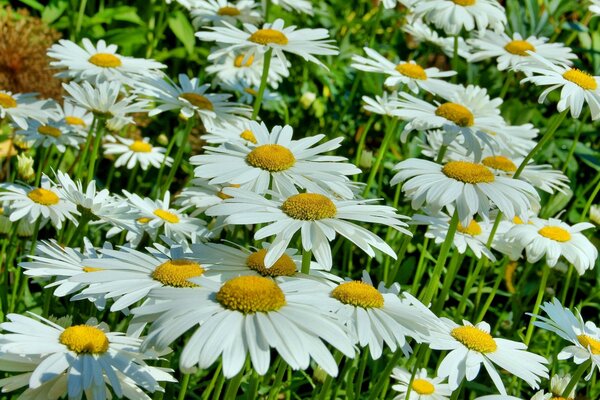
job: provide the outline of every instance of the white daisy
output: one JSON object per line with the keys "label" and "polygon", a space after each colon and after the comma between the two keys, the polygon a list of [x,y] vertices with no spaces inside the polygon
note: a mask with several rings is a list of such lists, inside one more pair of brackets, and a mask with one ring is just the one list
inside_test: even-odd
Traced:
{"label": "white daisy", "polygon": [[535,389],[539,387],[540,378],[548,378],[547,360],[543,357],[526,351],[527,346],[522,343],[500,338],[493,338],[490,334],[490,326],[485,321],[474,325],[465,320],[461,326],[446,318],[441,318],[439,326],[430,331],[430,348],[449,352],[438,366],[438,376],[442,378],[448,377],[448,384],[454,391],[466,376],[467,381],[473,381],[479,373],[482,363],[500,394],[506,395],[505,387],[499,374],[494,364],[503,369],[522,379]]}
{"label": "white daisy", "polygon": [[[239,102],[246,104],[253,104],[259,91],[259,85],[253,85],[248,83],[243,80],[231,83],[224,83],[220,86],[225,90],[234,92]],[[262,104],[264,109],[271,110],[276,109],[276,105],[283,101],[280,93],[265,89],[263,92]]]}
{"label": "white daisy", "polygon": [[501,4],[495,0],[425,0],[415,3],[413,10],[415,15],[435,24],[437,28],[443,29],[447,34],[457,36],[463,28],[468,32],[474,30],[476,26],[479,32],[483,32],[487,27],[491,27],[495,30],[503,30],[504,26],[507,22],[506,13]]}
{"label": "white daisy", "polygon": [[544,102],[548,94],[557,89],[561,89],[560,99],[557,105],[557,110],[561,112],[569,109],[573,118],[578,118],[585,102],[589,106],[592,120],[596,120],[600,118],[600,77],[591,75],[584,71],[561,64],[555,64],[533,52],[530,52],[531,58],[531,62],[523,65],[521,69],[528,75],[533,75],[525,78],[520,82],[532,82],[536,85],[541,86],[548,86],[541,94],[537,102],[541,103]]}
{"label": "white daisy", "polygon": [[28,223],[33,224],[41,218],[42,225],[49,218],[56,229],[61,229],[63,222],[66,218],[77,224],[77,220],[75,216],[79,215],[75,205],[71,202],[61,197],[60,193],[45,174],[43,175],[40,188],[11,183],[0,183],[0,198],[0,202],[7,202],[10,210],[10,214],[9,218],[12,223],[25,217]]}
{"label": "white daisy", "polygon": [[160,168],[163,163],[168,167],[172,165],[173,161],[171,157],[165,156],[166,149],[162,147],[154,146],[149,142],[149,138],[135,139],[124,138],[119,136],[114,136],[116,142],[112,143],[108,142],[103,145],[104,151],[104,155],[117,155],[118,157],[114,163],[114,167],[126,166],[127,169],[131,169],[135,166],[139,164],[142,170],[147,170],[150,165],[156,168]]}
{"label": "white daisy", "polygon": [[36,100],[36,93],[18,94],[14,94],[10,91],[0,90],[0,120],[8,117],[15,125],[22,129],[28,129],[28,120],[32,119],[40,122],[45,123],[51,115],[51,111],[47,108],[48,100]]}
{"label": "white daisy", "polygon": [[559,375],[553,375],[551,379],[550,386],[550,392],[546,393],[542,390],[536,393],[530,400],[545,400],[572,399],[576,398],[575,386],[565,397],[562,396],[568,385],[572,377],[568,374],[563,376]]}
{"label": "white daisy", "polygon": [[59,111],[61,120],[65,122],[70,130],[83,136],[86,138],[93,121],[93,114],[86,109],[78,106],[68,101],[65,101]]}
{"label": "white daisy", "polygon": [[[300,13],[304,13],[313,16],[313,11],[312,4],[311,0],[270,0],[272,4],[277,5],[288,11],[295,11]],[[264,10],[266,7],[266,0],[262,0],[263,8]]]}
{"label": "white daisy", "polygon": [[513,33],[512,38],[504,32],[486,31],[483,35],[467,40],[472,47],[472,53],[468,61],[476,62],[490,58],[497,57],[498,70],[514,69],[519,71],[521,63],[529,61],[530,57],[529,51],[539,54],[550,62],[568,65],[572,64],[571,60],[578,58],[570,48],[565,46],[561,43],[547,43],[549,38],[530,36],[525,39],[517,32]]}
{"label": "white daisy", "polygon": [[[259,53],[249,56],[241,52],[228,52],[222,57],[213,61],[206,69],[207,74],[215,74],[214,82],[220,85],[224,84],[230,86],[240,81],[245,81],[251,86],[259,86],[261,81],[264,59],[264,54]],[[292,66],[289,62],[283,63],[279,58],[271,59],[269,68],[267,82],[268,86],[277,89],[283,78],[289,77],[289,72],[288,68]]]}
{"label": "white daisy", "polygon": [[[453,57],[454,49],[454,37],[440,37],[436,31],[430,28],[427,24],[423,22],[421,18],[417,18],[411,14],[407,16],[407,23],[402,26],[402,30],[410,35],[416,42],[421,43],[426,42],[431,43],[438,47],[449,57]],[[465,59],[469,59],[471,48],[462,37],[458,37],[458,55]]]}
{"label": "white daisy", "polygon": [[202,282],[203,288],[193,288],[182,290],[164,288],[152,291],[151,297],[157,300],[157,304],[136,308],[133,313],[153,321],[145,345],[163,349],[190,329],[195,329],[181,353],[180,366],[181,371],[191,371],[195,365],[202,369],[208,368],[222,355],[223,376],[231,378],[242,369],[249,353],[253,370],[263,376],[270,367],[271,348],[275,349],[286,363],[293,369],[308,369],[311,358],[331,376],[336,376],[338,371],[337,364],[323,341],[328,343],[348,357],[353,358],[355,353],[351,342],[342,328],[341,321],[332,314],[334,302],[328,295],[329,286],[302,279],[295,279],[279,283],[269,278],[258,276],[240,276],[221,284],[207,279]]}
{"label": "white daisy", "polygon": [[444,94],[451,90],[454,85],[439,78],[443,78],[455,75],[456,71],[441,71],[437,68],[433,67],[425,69],[413,61],[403,62],[392,62],[373,49],[366,47],[363,48],[368,57],[364,57],[356,55],[352,57],[352,67],[363,71],[380,73],[388,75],[384,83],[388,87],[396,88],[401,85],[407,85],[408,88],[415,93],[419,93],[419,89],[423,89],[427,92],[434,94]]}
{"label": "white daisy", "polygon": [[513,218],[515,215],[525,217],[530,209],[539,205],[539,196],[534,188],[527,182],[495,175],[491,169],[482,164],[465,161],[451,161],[442,165],[430,161],[419,159],[408,159],[397,164],[393,169],[399,171],[390,181],[391,186],[404,181],[402,189],[412,200],[411,204],[414,209],[420,209],[425,203],[434,213],[446,207],[450,213],[457,209],[459,220],[465,227],[476,213],[484,218],[488,218],[490,210],[493,204],[509,218]]}
{"label": "white daisy", "polygon": [[[444,379],[440,377],[429,378],[425,368],[420,369],[415,375],[411,383],[412,373],[400,367],[393,368],[391,377],[400,382],[392,385],[392,389],[400,393],[392,399],[395,400],[448,400],[452,392],[448,384],[442,383]],[[410,385],[411,393],[407,398],[406,394]]]}
{"label": "white daisy", "polygon": [[223,27],[209,27],[210,31],[206,31],[195,33],[198,38],[205,41],[216,41],[224,46],[208,56],[209,60],[215,59],[233,51],[245,51],[247,57],[263,54],[272,48],[275,57],[279,59],[283,65],[288,65],[284,53],[288,52],[299,55],[306,60],[326,68],[324,64],[315,57],[315,55],[338,55],[339,51],[329,38],[329,32],[325,29],[298,29],[294,26],[284,27],[283,19],[277,19],[272,23],[265,23],[262,28],[249,24],[244,24],[245,32],[225,22]]}
{"label": "white daisy", "polygon": [[[191,158],[190,163],[197,166],[194,171],[196,177],[210,179],[209,184],[232,184],[239,185],[244,189],[263,195],[270,189],[286,196],[298,193],[298,188],[317,193],[333,193],[344,198],[353,198],[354,196],[348,176],[360,173],[360,169],[349,163],[345,157],[323,155],[338,148],[343,138],[340,137],[315,146],[326,135],[321,134],[292,141],[293,130],[291,126],[274,126],[270,132],[264,123],[249,122],[249,129],[257,144],[246,145],[234,142],[226,143],[219,147],[205,147],[206,153]],[[249,133],[246,137],[251,138]]]}
{"label": "white daisy", "polygon": [[590,0],[589,11],[596,16],[600,16],[600,0]]}
{"label": "white daisy", "polygon": [[585,379],[589,381],[595,369],[600,369],[600,329],[591,321],[585,322],[577,309],[575,313],[568,309],[562,306],[558,299],[554,298],[552,303],[546,302],[540,307],[549,317],[535,315],[536,319],[534,325],[553,332],[573,344],[562,349],[558,356],[558,360],[564,360],[572,358],[574,363],[579,365],[589,360],[591,361],[591,368],[589,373]]}
{"label": "white daisy", "polygon": [[389,116],[394,116],[397,109],[397,104],[398,100],[397,91],[390,94],[384,92],[382,96],[376,95],[374,99],[367,96],[363,96],[362,99],[365,104],[363,107],[366,111],[377,114]]}
{"label": "white daisy", "polygon": [[[12,378],[12,387],[16,388],[28,385],[30,389],[36,389],[50,381],[63,380],[59,385],[63,390],[55,398],[66,396],[73,399],[80,399],[85,392],[87,398],[104,399],[110,396],[111,391],[118,397],[124,396],[135,399],[141,399],[139,392],[143,389],[150,392],[163,391],[158,381],[175,381],[169,373],[146,364],[145,359],[157,359],[154,355],[140,352],[141,339],[125,336],[119,332],[108,332],[106,326],[89,324],[76,325],[65,328],[33,313],[34,318],[9,313],[7,322],[0,324],[0,328],[7,333],[0,334],[0,362],[11,370],[25,373]],[[30,368],[15,368],[22,359],[22,364],[31,364]],[[32,398],[46,398],[43,393],[37,393],[41,396]],[[32,360],[36,360],[38,365],[33,365]],[[124,382],[125,378],[129,378],[129,382]]]}
{"label": "white daisy", "polygon": [[202,135],[202,139],[208,143],[213,144],[220,144],[232,142],[237,142],[248,145],[249,143],[255,144],[257,143],[256,138],[251,129],[251,120],[243,118],[238,118],[230,122],[224,123],[219,126],[216,126],[210,129],[206,134]]}
{"label": "white daisy", "polygon": [[408,8],[412,7],[416,1],[417,0],[383,0],[383,4],[384,8],[389,9],[395,8],[398,4],[401,4]]}
{"label": "white daisy", "polygon": [[534,263],[544,257],[548,266],[554,267],[561,256],[574,266],[580,275],[584,274],[587,269],[593,269],[598,255],[598,249],[580,232],[595,227],[590,223],[578,223],[572,226],[558,219],[551,218],[547,220],[539,218],[532,218],[525,224],[518,224],[505,234],[507,238],[514,240],[514,245],[521,250],[525,249],[528,262]]}
{"label": "white daisy", "polygon": [[395,259],[396,254],[386,242],[368,230],[349,221],[383,224],[409,235],[405,223],[400,220],[407,217],[397,214],[395,209],[387,206],[375,205],[370,200],[338,200],[318,193],[301,193],[282,199],[274,193],[271,200],[246,190],[226,188],[223,193],[234,196],[208,209],[205,213],[210,216],[227,216],[225,223],[234,225],[268,223],[254,234],[254,238],[258,240],[275,235],[275,238],[270,247],[265,258],[265,265],[270,268],[284,252],[296,232],[300,231],[304,250],[314,252],[316,261],[328,270],[332,267],[332,257],[329,242],[335,238],[336,232],[345,237],[370,256],[375,256],[374,247]]}
{"label": "white daisy", "polygon": [[223,20],[233,25],[238,22],[255,24],[261,22],[263,18],[261,14],[256,8],[260,5],[253,0],[242,0],[234,2],[226,0],[195,0],[193,7],[190,11],[192,18],[192,22],[195,28],[200,28],[210,24],[219,25]]}
{"label": "white daisy", "polygon": [[57,60],[50,62],[51,67],[67,69],[58,73],[58,77],[79,80],[84,80],[97,83],[107,81],[118,81],[122,83],[130,84],[141,77],[151,75],[157,75],[165,65],[155,61],[124,56],[117,54],[117,45],[107,45],[104,40],[99,40],[95,47],[89,39],[85,38],[81,40],[83,48],[71,41],[63,39],[49,48],[47,53],[49,57]]}
{"label": "white daisy", "polygon": [[79,144],[83,142],[83,137],[71,131],[65,123],[60,122],[50,119],[44,124],[34,120],[29,121],[27,129],[23,130],[17,130],[15,134],[20,135],[24,141],[28,142],[31,147],[42,147],[47,148],[53,146],[57,148],[60,153],[65,152],[67,146],[78,148]]}

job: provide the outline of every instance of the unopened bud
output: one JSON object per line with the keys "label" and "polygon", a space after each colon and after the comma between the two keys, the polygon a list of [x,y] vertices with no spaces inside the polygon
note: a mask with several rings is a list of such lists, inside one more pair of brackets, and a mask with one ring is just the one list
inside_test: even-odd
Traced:
{"label": "unopened bud", "polygon": [[33,158],[23,153],[18,155],[17,156],[17,170],[19,178],[26,182],[32,181],[35,177],[35,172],[33,168],[34,161]]}
{"label": "unopened bud", "polygon": [[301,97],[299,101],[301,105],[304,109],[308,109],[316,99],[316,94],[312,92],[305,92]]}

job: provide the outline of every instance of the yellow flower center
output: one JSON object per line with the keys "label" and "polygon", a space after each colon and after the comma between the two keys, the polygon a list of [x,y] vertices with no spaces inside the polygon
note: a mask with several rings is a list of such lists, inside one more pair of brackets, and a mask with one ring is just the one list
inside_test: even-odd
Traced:
{"label": "yellow flower center", "polygon": [[187,280],[194,277],[201,276],[204,272],[204,268],[197,263],[193,261],[185,259],[175,259],[164,262],[160,265],[152,272],[151,277],[155,280],[172,287],[196,287],[197,285]]}
{"label": "yellow flower center", "polygon": [[103,268],[99,268],[83,266],[82,269],[85,273],[95,272],[104,270]]}
{"label": "yellow flower center", "polygon": [[75,116],[66,116],[65,118],[65,122],[70,125],[80,126],[84,126],[86,125],[83,119],[80,118]]}
{"label": "yellow flower center", "polygon": [[586,72],[582,71],[578,69],[570,69],[563,74],[563,78],[576,84],[582,88],[586,90],[596,90],[598,85],[596,80],[593,76]]}
{"label": "yellow flower center", "polygon": [[568,242],[571,238],[571,233],[566,230],[560,227],[554,226],[545,226],[538,231],[539,234],[545,237],[558,242]]}
{"label": "yellow flower center", "polygon": [[290,217],[297,220],[312,220],[310,221],[332,218],[336,215],[337,209],[334,203],[327,197],[321,194],[307,193],[303,193],[291,196],[284,201],[281,207],[281,210]]}
{"label": "yellow flower center", "polygon": [[448,120],[454,123],[459,126],[464,127],[471,127],[474,123],[474,117],[472,113],[465,107],[456,103],[448,102],[440,105],[435,111],[435,115],[439,116]]}
{"label": "yellow flower center", "polygon": [[491,335],[474,326],[462,326],[453,329],[450,334],[455,339],[468,348],[482,353],[488,353],[496,351],[497,345],[495,341]]}
{"label": "yellow flower center", "polygon": [[141,140],[135,140],[129,147],[130,150],[134,152],[147,153],[151,152],[152,148],[152,145],[148,143]]}
{"label": "yellow flower center", "polygon": [[265,248],[249,254],[246,260],[246,265],[251,269],[259,273],[264,276],[293,276],[296,272],[296,266],[291,257],[284,253],[269,269],[265,267],[264,261],[267,251]]}
{"label": "yellow flower center", "polygon": [[181,220],[180,219],[177,215],[167,210],[160,209],[156,209],[153,213],[158,217],[170,223],[177,223]]}
{"label": "yellow flower center", "polygon": [[186,100],[190,103],[195,107],[202,110],[206,110],[213,111],[214,107],[211,101],[206,97],[199,94],[189,92],[191,93],[183,93],[179,96]]}
{"label": "yellow flower center", "polygon": [[469,226],[465,227],[459,222],[457,229],[458,231],[459,232],[473,236],[476,236],[481,234],[482,233],[482,229],[480,225],[475,220],[471,220],[468,225]]}
{"label": "yellow flower center", "polygon": [[474,5],[476,2],[476,0],[451,0],[456,4],[465,7]]}
{"label": "yellow flower center", "polygon": [[107,53],[98,53],[91,56],[88,60],[89,62],[97,66],[104,68],[114,68],[118,67],[122,65],[121,59],[113,54]]}
{"label": "yellow flower center", "polygon": [[381,293],[376,288],[369,284],[361,281],[352,281],[339,284],[331,293],[332,297],[343,303],[363,308],[382,308],[384,305],[384,299]]}
{"label": "yellow flower center", "polygon": [[600,340],[591,337],[587,335],[578,335],[577,338],[580,344],[586,348],[589,348],[594,355],[600,355]]}
{"label": "yellow flower center", "polygon": [[517,168],[513,161],[506,157],[502,156],[490,156],[482,159],[482,164],[488,167],[507,172],[516,172]]}
{"label": "yellow flower center", "polygon": [[37,128],[37,130],[39,134],[56,138],[61,136],[62,133],[61,133],[60,129],[57,128],[52,126],[47,125],[43,125]]}
{"label": "yellow flower center", "polygon": [[11,96],[5,93],[0,93],[0,107],[5,108],[14,108],[18,105],[17,104],[16,100]]}
{"label": "yellow flower center", "polygon": [[233,197],[233,196],[223,193],[223,189],[226,187],[240,188],[240,184],[232,184],[222,188],[216,195],[220,198],[224,200],[228,199]]}
{"label": "yellow flower center", "polygon": [[290,168],[294,165],[296,160],[292,152],[286,147],[276,144],[265,144],[267,145],[262,145],[255,148],[246,156],[246,162],[251,166],[271,172],[278,172],[286,170]]}
{"label": "yellow flower center", "polygon": [[234,62],[234,66],[238,68],[246,67],[250,67],[252,64],[254,60],[254,55],[250,55],[247,59],[245,63],[243,62],[245,57],[245,55],[244,54],[240,54],[235,58]]}
{"label": "yellow flower center", "polygon": [[288,44],[288,38],[281,32],[277,30],[271,29],[265,28],[267,29],[260,29],[253,33],[248,39],[248,40],[259,44],[266,45],[274,43],[280,45],[284,45]]}
{"label": "yellow flower center", "polygon": [[513,220],[512,220],[514,224],[524,224],[523,220],[518,216],[513,217]]}
{"label": "yellow flower center", "polygon": [[420,66],[416,64],[408,63],[404,63],[402,64],[398,64],[395,68],[399,73],[412,79],[425,80],[427,79],[427,75],[424,69]]}
{"label": "yellow flower center", "polygon": [[152,219],[153,218],[146,217],[142,217],[137,219],[137,222],[141,224],[145,224],[151,221]]}
{"label": "yellow flower center", "polygon": [[253,96],[255,96],[259,93],[257,91],[251,88],[244,88],[243,91]]}
{"label": "yellow flower center", "polygon": [[225,308],[247,314],[259,312],[268,312],[275,311],[283,307],[286,303],[285,295],[276,283],[270,278],[255,276],[240,276],[225,282],[217,293],[216,300]]}
{"label": "yellow flower center", "polygon": [[551,400],[574,400],[571,398],[567,398],[560,396],[554,396],[549,399]]}
{"label": "yellow flower center", "polygon": [[70,350],[78,354],[101,354],[106,352],[109,347],[109,342],[107,336],[103,331],[96,327],[85,325],[76,325],[65,329],[59,337],[59,342],[64,345]]}
{"label": "yellow flower center", "polygon": [[424,379],[416,378],[418,379],[414,379],[411,386],[413,391],[420,395],[429,395],[434,393],[435,389],[434,385],[430,382]]}
{"label": "yellow flower center", "polygon": [[218,15],[223,16],[237,16],[241,13],[239,9],[235,7],[231,6],[224,6],[226,7],[221,7],[217,12]]}
{"label": "yellow flower center", "polygon": [[49,190],[41,188],[35,188],[26,195],[34,202],[46,206],[56,205],[59,201],[59,197],[53,192]]}
{"label": "yellow flower center", "polygon": [[495,179],[494,175],[491,170],[484,165],[465,161],[450,161],[442,167],[442,171],[447,177],[466,183],[474,184],[481,183],[489,183],[494,181]]}
{"label": "yellow flower center", "polygon": [[257,142],[256,138],[252,131],[248,130],[244,130],[240,135],[241,138],[250,142],[254,144],[258,143]]}
{"label": "yellow flower center", "polygon": [[536,48],[525,40],[513,40],[505,45],[504,48],[506,51],[512,54],[522,56],[529,56],[528,51],[535,52]]}

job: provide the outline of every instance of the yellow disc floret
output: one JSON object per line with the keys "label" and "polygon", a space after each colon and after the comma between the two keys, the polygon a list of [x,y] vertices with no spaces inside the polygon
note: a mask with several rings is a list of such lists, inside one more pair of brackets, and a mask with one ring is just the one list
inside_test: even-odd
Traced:
{"label": "yellow disc floret", "polygon": [[95,272],[104,270],[103,268],[99,268],[84,266],[83,268],[82,266],[82,271],[84,271],[86,273]]}
{"label": "yellow disc floret", "polygon": [[465,7],[474,5],[476,2],[476,0],[451,0],[456,4]]}
{"label": "yellow disc floret", "polygon": [[286,303],[285,295],[276,282],[269,278],[257,276],[240,276],[225,282],[217,293],[216,299],[224,308],[246,314],[250,314],[258,312],[268,312],[275,311],[283,307]]}
{"label": "yellow disc floret", "polygon": [[471,127],[474,123],[474,116],[470,110],[464,106],[456,103],[448,102],[440,105],[435,111],[435,115],[442,117],[452,122],[461,127]]}
{"label": "yellow disc floret", "polygon": [[468,348],[482,353],[488,353],[496,351],[497,345],[495,341],[491,335],[474,326],[461,326],[453,329],[450,333],[452,337]]}
{"label": "yellow disc floret", "polygon": [[597,89],[598,85],[596,80],[593,76],[586,72],[582,71],[578,69],[571,69],[562,74],[563,78],[569,81],[574,83],[584,89],[593,91]]}
{"label": "yellow disc floret", "polygon": [[190,92],[191,93],[183,93],[178,97],[180,97],[186,100],[190,103],[195,107],[202,110],[206,110],[213,111],[214,107],[211,101],[206,97],[199,94]]}
{"label": "yellow disc floret", "polygon": [[37,132],[42,135],[49,136],[56,138],[61,136],[62,132],[58,128],[48,125],[43,125],[37,128]]}
{"label": "yellow disc floret", "polygon": [[267,251],[265,248],[252,253],[246,258],[246,266],[264,276],[293,276],[296,272],[296,265],[290,256],[284,253],[270,268],[266,268],[264,261]]}
{"label": "yellow disc floret", "polygon": [[[254,55],[250,55],[250,56],[246,58],[247,57],[243,54],[239,54],[234,60],[234,66],[238,68],[246,67],[250,67],[252,64],[254,60]],[[244,61],[245,57],[246,59],[245,63]]]}
{"label": "yellow disc floret", "polygon": [[420,66],[416,64],[408,63],[404,63],[402,64],[398,64],[395,68],[399,73],[410,78],[420,80],[427,80],[427,75],[424,69]]}
{"label": "yellow disc floret", "polygon": [[465,227],[459,222],[457,229],[458,231],[459,232],[473,236],[476,236],[481,234],[482,233],[482,229],[480,225],[475,220],[471,220],[468,225],[469,226]]}
{"label": "yellow disc floret", "polygon": [[495,177],[492,171],[484,165],[465,161],[450,161],[442,167],[442,171],[447,177],[466,183],[474,184],[481,183],[489,183],[494,181]]}
{"label": "yellow disc floret", "polygon": [[254,134],[251,130],[244,130],[240,135],[241,138],[255,144],[257,143],[257,140]]}
{"label": "yellow disc floret", "polygon": [[266,144],[254,148],[246,157],[246,162],[251,166],[271,172],[278,172],[286,170],[290,168],[295,164],[296,160],[292,152],[286,147],[276,144]]}
{"label": "yellow disc floret", "polygon": [[0,93],[0,107],[5,108],[14,108],[18,105],[17,104],[16,100],[10,95],[6,93]]}
{"label": "yellow disc floret", "polygon": [[249,41],[263,45],[273,44],[284,45],[288,44],[288,39],[285,34],[280,31],[272,29],[266,28],[264,29],[260,29],[254,32],[248,39]]}
{"label": "yellow disc floret", "polygon": [[109,341],[105,333],[100,329],[96,327],[85,325],[76,325],[65,329],[59,337],[59,342],[64,345],[70,350],[78,354],[103,354],[109,349]]}
{"label": "yellow disc floret", "polygon": [[91,56],[88,60],[89,62],[97,66],[104,68],[114,68],[118,67],[122,65],[120,58],[113,54],[109,53],[98,53]]}
{"label": "yellow disc floret", "polygon": [[134,152],[143,153],[148,153],[152,151],[152,145],[149,143],[145,142],[141,140],[135,140],[129,147],[130,150]]}
{"label": "yellow disc floret", "polygon": [[560,227],[556,226],[546,226],[537,231],[540,235],[552,240],[559,242],[566,242],[570,240],[571,236],[570,232]]}
{"label": "yellow disc floret", "polygon": [[200,276],[204,273],[204,268],[199,264],[193,261],[185,259],[175,259],[173,260],[169,260],[161,264],[152,272],[151,277],[155,280],[172,287],[196,287],[197,285],[189,281],[188,279]]}
{"label": "yellow disc floret", "polygon": [[327,197],[321,194],[307,193],[303,193],[291,196],[284,201],[280,209],[291,218],[299,220],[318,220],[332,218],[336,215],[337,209],[334,203]]}
{"label": "yellow disc floret", "polygon": [[180,219],[177,215],[167,210],[160,209],[156,209],[153,213],[158,217],[170,223],[177,223],[181,220]]}
{"label": "yellow disc floret", "polygon": [[223,16],[237,16],[241,13],[239,9],[235,7],[231,6],[224,6],[226,7],[221,7],[217,12],[218,15]]}
{"label": "yellow disc floret", "polygon": [[350,281],[339,284],[331,293],[332,297],[345,304],[363,308],[380,308],[384,306],[384,300],[383,296],[376,288],[369,284],[361,281]]}
{"label": "yellow disc floret", "polygon": [[417,378],[415,379],[414,379],[411,386],[413,391],[420,395],[429,395],[434,393],[435,389],[434,385],[430,382],[424,379]]}
{"label": "yellow disc floret", "polygon": [[482,159],[482,164],[488,167],[507,172],[516,172],[517,168],[513,161],[506,157],[502,156],[490,156]]}
{"label": "yellow disc floret", "polygon": [[600,355],[600,340],[591,337],[587,335],[582,334],[577,336],[578,341],[581,345],[590,350],[592,354],[596,355]]}
{"label": "yellow disc floret", "polygon": [[535,52],[536,48],[525,40],[513,40],[505,45],[504,48],[506,51],[512,54],[522,56],[529,56],[528,51]]}
{"label": "yellow disc floret", "polygon": [[84,120],[81,118],[74,116],[66,116],[65,118],[65,122],[70,125],[75,126],[84,126],[86,125]]}
{"label": "yellow disc floret", "polygon": [[36,203],[46,206],[56,205],[59,201],[58,195],[51,191],[46,189],[41,188],[37,188],[30,191],[26,196]]}

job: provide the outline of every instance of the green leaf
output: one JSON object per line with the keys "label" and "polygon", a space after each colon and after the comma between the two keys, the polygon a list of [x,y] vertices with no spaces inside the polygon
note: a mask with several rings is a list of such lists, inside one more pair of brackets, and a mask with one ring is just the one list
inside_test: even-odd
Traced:
{"label": "green leaf", "polygon": [[52,1],[49,5],[45,7],[41,14],[41,17],[44,22],[48,24],[52,24],[55,21],[60,18],[69,5],[67,0],[60,0],[58,1]]}
{"label": "green leaf", "polygon": [[125,6],[118,6],[120,7],[109,8],[97,13],[91,18],[86,18],[84,22],[84,26],[92,26],[100,24],[107,24],[112,22],[113,20],[118,21],[123,21],[133,23],[137,25],[144,25],[143,21],[137,14],[137,10],[135,7]]}
{"label": "green leaf", "polygon": [[194,51],[195,41],[194,30],[189,21],[183,12],[179,11],[175,11],[172,16],[168,17],[168,24],[171,30],[174,34],[183,44],[188,54],[192,54]]}
{"label": "green leaf", "polygon": [[38,11],[42,12],[44,9],[44,5],[35,0],[20,0],[21,3],[25,4]]}

